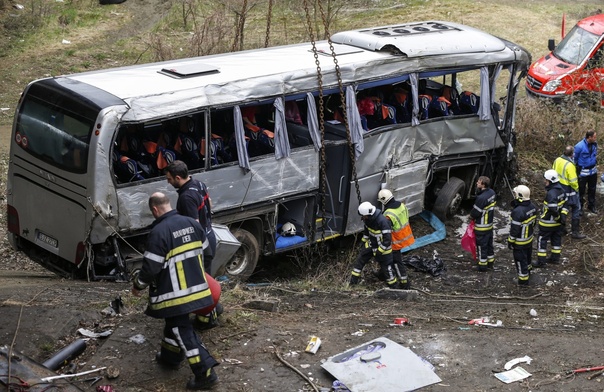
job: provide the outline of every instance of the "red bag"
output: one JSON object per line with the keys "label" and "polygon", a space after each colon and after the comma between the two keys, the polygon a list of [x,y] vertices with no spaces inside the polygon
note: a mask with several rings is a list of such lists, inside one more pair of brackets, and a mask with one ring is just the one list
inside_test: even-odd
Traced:
{"label": "red bag", "polygon": [[474,230],[475,224],[474,220],[471,220],[467,227],[465,234],[461,237],[461,248],[471,253],[474,260],[476,260],[476,243]]}

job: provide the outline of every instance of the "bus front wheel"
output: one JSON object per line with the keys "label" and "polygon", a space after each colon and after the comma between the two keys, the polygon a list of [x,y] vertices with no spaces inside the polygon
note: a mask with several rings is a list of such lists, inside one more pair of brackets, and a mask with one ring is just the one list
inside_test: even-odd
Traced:
{"label": "bus front wheel", "polygon": [[247,280],[252,274],[256,267],[260,253],[260,249],[257,239],[249,231],[239,228],[232,230],[232,233],[241,244],[239,248],[226,266],[226,272],[228,276],[243,281]]}
{"label": "bus front wheel", "polygon": [[465,184],[463,180],[455,177],[451,177],[439,192],[433,208],[433,213],[443,222],[452,217],[457,213],[463,200],[463,197],[465,189]]}

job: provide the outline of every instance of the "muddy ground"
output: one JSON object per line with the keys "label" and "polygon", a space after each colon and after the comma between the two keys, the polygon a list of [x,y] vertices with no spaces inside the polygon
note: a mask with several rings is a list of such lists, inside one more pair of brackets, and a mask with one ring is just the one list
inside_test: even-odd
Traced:
{"label": "muddy ground", "polygon": [[[534,271],[529,289],[518,288],[510,250],[498,244],[496,266],[493,272],[479,273],[468,254],[462,252],[459,243],[465,219],[463,214],[447,223],[447,240],[414,252],[420,257],[431,258],[435,250],[447,269],[439,276],[410,269],[412,289],[400,298],[382,298],[377,294],[382,287],[367,269],[364,283],[353,289],[345,287],[346,275],[329,287],[313,287],[304,275],[287,268],[291,263],[292,255],[272,258],[260,264],[258,273],[249,284],[223,283],[225,313],[221,317],[221,326],[202,333],[201,337],[209,350],[221,363],[217,369],[220,379],[217,391],[307,391],[330,387],[335,378],[320,366],[328,358],[379,337],[387,337],[430,362],[442,382],[421,389],[427,391],[536,391],[604,391],[604,377],[586,378],[594,373],[566,374],[573,369],[604,365],[603,330],[604,292],[602,288],[601,225],[603,215],[586,215],[582,225],[590,239],[575,241],[565,238],[562,264]],[[180,391],[191,374],[186,364],[176,371],[164,371],[154,362],[163,322],[143,316],[144,301],[131,296],[128,283],[71,281],[57,278],[10,249],[3,235],[0,253],[0,345],[13,347],[15,352],[41,362],[81,335],[76,332],[80,328],[98,332],[112,330],[110,337],[90,340],[85,352],[59,371],[83,371],[109,365],[120,372],[116,379],[105,378],[93,386],[81,381],[73,383],[83,391],[93,391],[98,385],[111,385],[115,391]],[[493,377],[509,360],[527,355],[534,360],[520,365],[533,375],[524,381],[506,384]],[[503,244],[507,234],[507,207],[503,199],[499,205],[496,242]],[[114,316],[102,314],[119,295],[125,304],[120,315]],[[316,355],[303,352],[311,335],[322,338],[322,345]],[[502,327],[468,325],[468,320],[489,316],[491,322],[501,321]],[[250,301],[265,301],[276,306],[271,311],[248,308]],[[324,256],[323,263],[329,264],[347,250],[339,248]],[[419,219],[413,219],[416,235],[428,230]],[[396,317],[408,317],[410,325],[391,326]],[[130,341],[137,335],[145,337],[141,344]],[[380,391],[379,379],[370,391]],[[536,316],[528,314],[534,308]]]}
{"label": "muddy ground", "polygon": [[[495,271],[479,274],[468,254],[462,252],[459,243],[466,219],[463,214],[447,223],[447,239],[416,251],[415,255],[430,259],[436,250],[447,269],[438,277],[410,269],[412,289],[400,298],[382,298],[376,294],[383,287],[367,270],[363,284],[353,289],[347,287],[348,268],[340,267],[343,276],[329,285],[313,285],[309,275],[290,268],[296,256],[284,255],[264,261],[250,284],[223,283],[225,313],[221,317],[221,326],[200,335],[209,350],[220,362],[217,372],[221,380],[215,391],[312,391],[330,387],[335,379],[320,366],[328,358],[379,337],[385,336],[430,362],[442,381],[421,390],[430,391],[604,391],[604,376],[587,379],[592,373],[566,374],[573,369],[604,365],[603,325],[604,303],[602,244],[604,200],[598,195],[602,213],[583,217],[583,230],[590,238],[580,241],[564,238],[563,264],[534,271],[529,289],[518,289],[510,251],[504,246],[507,227],[506,191],[501,190],[502,197],[499,204]],[[86,351],[58,372],[91,370],[100,367],[111,367],[119,372],[117,379],[104,378],[93,386],[77,380],[72,384],[84,391],[95,391],[99,385],[111,385],[114,391],[184,391],[184,385],[192,373],[184,364],[178,371],[167,371],[158,367],[154,360],[162,330],[163,322],[143,315],[144,301],[131,296],[129,283],[71,281],[58,278],[9,248],[3,223],[0,227],[0,346],[42,363],[63,347],[81,336],[77,331],[81,328],[96,332],[111,331],[110,337],[89,340]],[[533,375],[520,383],[505,384],[494,377],[507,361],[527,355],[534,360],[521,366]],[[342,247],[320,257],[323,266],[333,266],[351,244],[344,242]],[[5,213],[6,156],[2,156],[0,177],[2,205],[0,215]],[[125,305],[120,314],[115,316],[104,314],[109,304],[120,295]],[[322,345],[316,355],[303,352],[311,335],[322,338]],[[468,325],[469,320],[483,317],[501,321],[501,327]],[[249,308],[251,300],[277,305],[272,311]],[[152,20],[158,8],[140,7],[144,16],[136,20]],[[522,175],[539,188],[542,182],[537,172]],[[396,317],[408,317],[410,325],[390,326]],[[412,222],[417,235],[428,230],[415,218]],[[0,135],[0,148],[5,149],[7,133],[5,129]],[[43,391],[47,384],[20,390]],[[0,380],[6,380],[6,367],[0,367]],[[130,340],[139,335],[145,338],[140,344]],[[381,391],[379,379],[370,391]],[[535,188],[535,200],[541,200]]]}

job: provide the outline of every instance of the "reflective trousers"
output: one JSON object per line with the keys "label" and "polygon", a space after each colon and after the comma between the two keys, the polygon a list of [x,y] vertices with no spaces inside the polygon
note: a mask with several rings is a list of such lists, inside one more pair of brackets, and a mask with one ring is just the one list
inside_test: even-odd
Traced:
{"label": "reflective trousers", "polygon": [[541,264],[545,263],[547,260],[547,250],[548,242],[551,242],[551,261],[555,263],[560,260],[560,258],[562,247],[562,235],[560,230],[553,230],[549,231],[541,230],[539,231],[538,246],[538,263]]}
{"label": "reflective trousers", "polygon": [[193,372],[196,376],[205,377],[207,370],[218,365],[218,362],[214,359],[203,345],[194,330],[188,314],[165,318],[164,335],[161,344],[161,356],[164,361],[175,364],[179,363],[186,357]]}
{"label": "reflective trousers", "polygon": [[[384,255],[378,254],[374,256],[380,267],[380,275],[384,277],[388,286],[394,285],[397,283],[397,279],[394,274],[393,263],[393,257],[392,253]],[[361,273],[365,265],[374,257],[372,249],[363,247],[360,252],[353,266],[353,276],[360,276]]]}
{"label": "reflective trousers", "polygon": [[529,266],[531,265],[532,257],[532,241],[531,245],[519,247],[514,245],[513,252],[514,261],[518,276],[518,281],[528,281],[530,276]]}
{"label": "reflective trousers", "polygon": [[493,230],[484,231],[480,231],[474,230],[475,235],[477,250],[478,266],[483,267],[492,266],[495,258],[494,256],[493,235]]}

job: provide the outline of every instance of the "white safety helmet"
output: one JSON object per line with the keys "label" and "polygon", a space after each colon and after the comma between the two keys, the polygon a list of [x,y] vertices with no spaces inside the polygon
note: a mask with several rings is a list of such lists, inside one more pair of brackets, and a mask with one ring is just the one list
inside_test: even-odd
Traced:
{"label": "white safety helmet", "polygon": [[513,190],[513,192],[514,198],[518,199],[522,201],[530,200],[530,190],[527,186],[523,185],[517,185]]}
{"label": "white safety helmet", "polygon": [[359,215],[364,216],[369,216],[373,215],[376,210],[376,207],[369,202],[365,202],[361,203],[358,208],[358,211]]}
{"label": "white safety helmet", "polygon": [[378,201],[383,204],[387,204],[393,197],[393,195],[391,191],[387,189],[383,189],[379,191],[378,196]]}
{"label": "white safety helmet", "polygon": [[295,225],[290,222],[286,222],[282,227],[282,235],[285,236],[295,236],[296,234],[296,229]]}
{"label": "white safety helmet", "polygon": [[544,174],[544,178],[551,182],[551,183],[555,183],[559,182],[559,180],[558,173],[553,169],[548,169]]}

